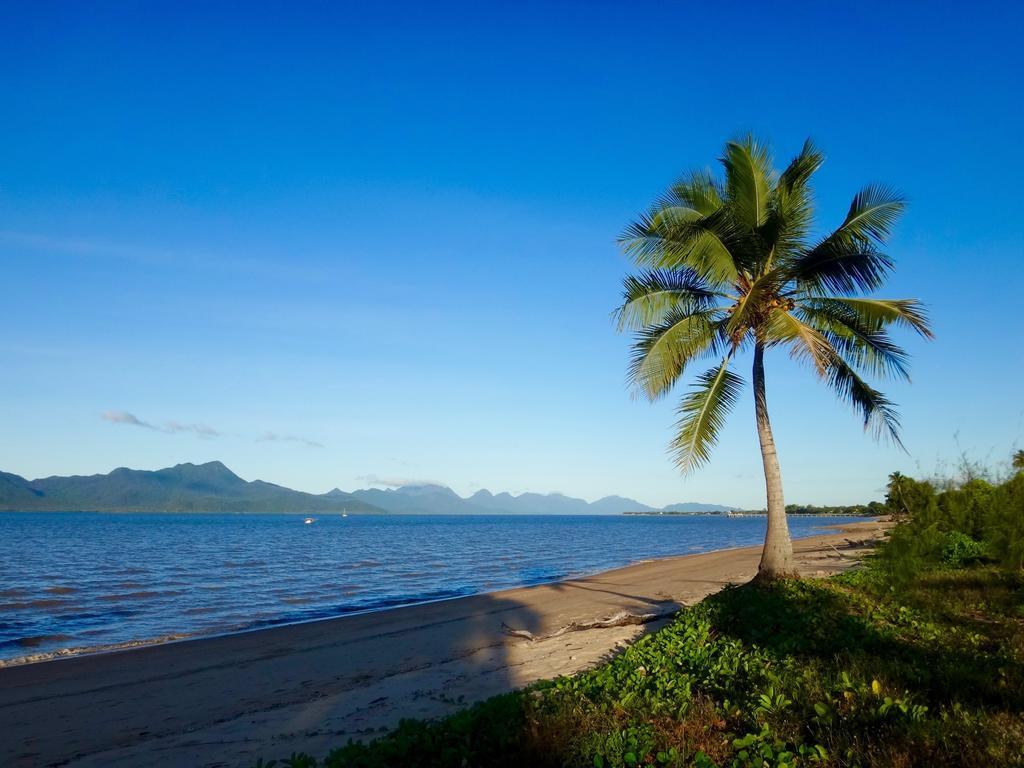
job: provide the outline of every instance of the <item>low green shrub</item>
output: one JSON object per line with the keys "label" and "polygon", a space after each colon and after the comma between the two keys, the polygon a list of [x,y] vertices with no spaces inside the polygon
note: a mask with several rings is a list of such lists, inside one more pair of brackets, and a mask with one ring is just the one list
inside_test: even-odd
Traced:
{"label": "low green shrub", "polygon": [[960,568],[986,559],[986,548],[983,543],[960,531],[951,531],[945,535],[941,553],[941,561],[949,567]]}

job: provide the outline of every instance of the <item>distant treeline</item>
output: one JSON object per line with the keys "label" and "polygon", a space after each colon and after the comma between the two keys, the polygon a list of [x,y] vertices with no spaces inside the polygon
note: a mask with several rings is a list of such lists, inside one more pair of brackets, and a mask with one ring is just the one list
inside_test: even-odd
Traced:
{"label": "distant treeline", "polygon": [[[786,506],[786,514],[837,516],[883,516],[891,513],[886,504],[878,501],[873,501],[865,504],[842,506],[824,506],[791,504]],[[686,516],[711,514],[730,515],[766,515],[765,509],[749,510],[707,509],[709,510],[671,510],[627,511],[623,515],[650,516]]]}
{"label": "distant treeline", "polygon": [[[873,501],[867,504],[827,506],[790,504],[786,506],[786,514],[807,515],[848,516],[883,516],[891,513],[885,502]],[[744,510],[737,514],[765,514],[765,509],[759,510]]]}

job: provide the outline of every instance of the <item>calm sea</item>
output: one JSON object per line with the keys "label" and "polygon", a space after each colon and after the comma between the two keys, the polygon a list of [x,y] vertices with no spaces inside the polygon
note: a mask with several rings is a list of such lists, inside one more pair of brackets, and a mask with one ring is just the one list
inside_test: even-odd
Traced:
{"label": "calm sea", "polygon": [[[583,575],[645,559],[760,543],[764,533],[765,518],[712,516],[671,517],[409,516],[319,516],[313,525],[294,515],[0,513],[0,661],[30,656],[42,658],[69,649],[117,647],[139,641],[222,633],[489,591]],[[791,517],[793,536],[813,535],[823,526],[851,520],[839,517]]]}

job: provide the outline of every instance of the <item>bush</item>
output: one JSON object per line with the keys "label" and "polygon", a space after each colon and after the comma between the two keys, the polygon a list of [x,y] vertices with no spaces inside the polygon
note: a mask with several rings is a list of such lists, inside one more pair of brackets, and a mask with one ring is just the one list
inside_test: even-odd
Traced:
{"label": "bush", "polygon": [[960,568],[986,559],[986,548],[983,543],[960,531],[952,531],[945,535],[943,547],[941,553],[941,560],[945,565],[956,568]]}
{"label": "bush", "polygon": [[977,477],[970,477],[957,486],[949,482],[945,490],[938,491],[934,483],[918,481],[897,473],[890,476],[886,503],[896,516],[908,521],[893,532],[891,544],[880,555],[889,585],[898,588],[923,570],[940,563],[957,566],[988,558],[1014,569],[1024,569],[1024,472],[1020,471],[999,485]]}

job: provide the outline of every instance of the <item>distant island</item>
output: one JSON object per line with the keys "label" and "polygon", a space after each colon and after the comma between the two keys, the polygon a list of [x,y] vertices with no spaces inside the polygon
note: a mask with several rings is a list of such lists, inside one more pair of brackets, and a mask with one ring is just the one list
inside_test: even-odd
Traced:
{"label": "distant island", "polygon": [[736,508],[722,505],[693,502],[669,505],[661,509],[628,510],[622,513],[626,515],[659,515],[672,516],[706,514],[724,514],[736,512]]}
{"label": "distant island", "polygon": [[363,489],[347,492],[336,488],[324,494],[305,493],[261,480],[245,481],[218,460],[202,464],[185,463],[155,471],[118,468],[109,473],[84,476],[54,476],[32,480],[0,471],[0,511],[180,512],[275,513],[305,514],[343,512],[367,514],[527,514],[597,515],[632,513],[658,513],[727,512],[733,508],[720,505],[685,502],[658,509],[629,498],[611,495],[593,502],[556,493],[493,493],[483,489],[464,499],[446,486],[434,484],[408,485],[392,489]]}

